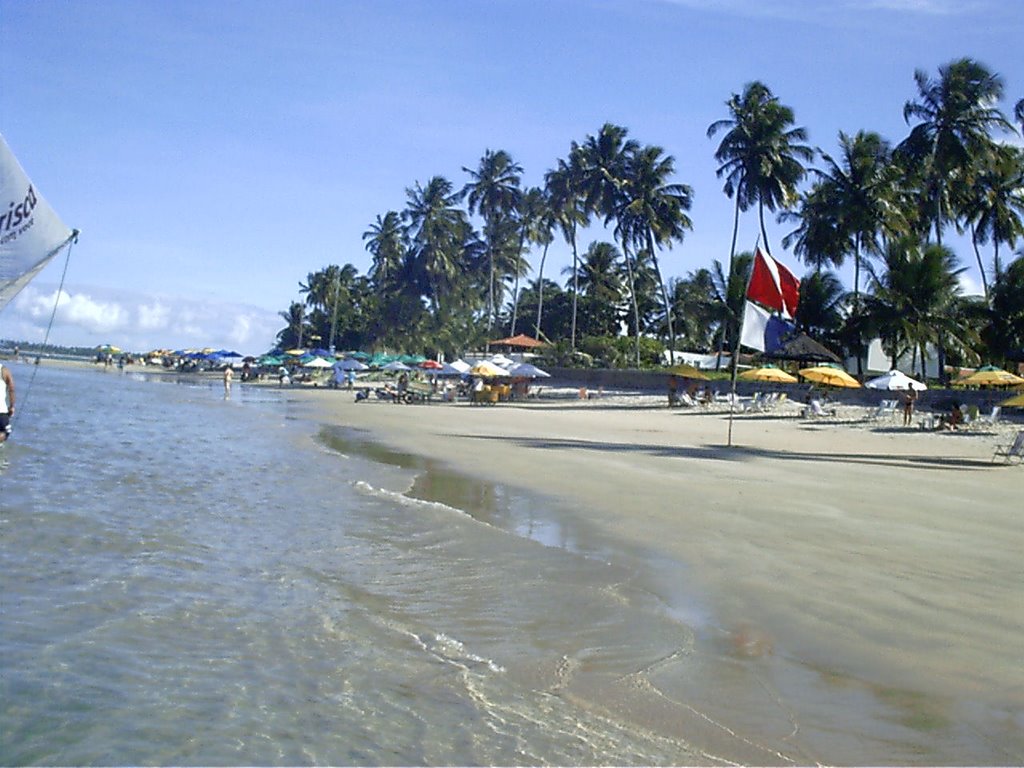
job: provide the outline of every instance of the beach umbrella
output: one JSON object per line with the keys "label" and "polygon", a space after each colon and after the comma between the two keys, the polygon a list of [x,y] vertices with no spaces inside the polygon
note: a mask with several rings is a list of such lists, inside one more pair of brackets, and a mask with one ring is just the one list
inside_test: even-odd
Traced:
{"label": "beach umbrella", "polygon": [[1010,387],[1024,384],[1024,378],[994,366],[983,366],[973,373],[955,382],[957,385],[970,386],[983,386]]}
{"label": "beach umbrella", "polygon": [[302,363],[303,367],[322,369],[333,367],[331,363],[320,357],[315,357],[306,362]]}
{"label": "beach umbrella", "polygon": [[774,366],[769,365],[756,368],[750,369],[739,374],[736,378],[746,381],[754,381],[774,383],[797,383],[798,379],[790,374]]}
{"label": "beach umbrella", "polygon": [[883,375],[865,382],[865,387],[872,389],[893,391],[913,389],[917,391],[923,391],[927,389],[927,385],[904,374],[900,371],[894,369]]}
{"label": "beach umbrella", "polygon": [[550,374],[530,363],[521,363],[509,369],[509,374],[514,377],[531,378],[549,378]]}
{"label": "beach umbrella", "polygon": [[221,349],[222,350],[217,350],[214,354],[219,357],[230,358],[239,358],[243,356],[239,353],[231,350]]}
{"label": "beach umbrella", "polygon": [[434,371],[434,375],[441,377],[462,376],[466,374],[466,372],[449,363],[444,363],[440,369]]}
{"label": "beach umbrella", "polygon": [[349,357],[334,363],[332,367],[336,370],[349,371],[363,371],[368,369],[368,366],[356,359]]}
{"label": "beach umbrella", "polygon": [[463,374],[467,373],[471,370],[472,366],[468,363],[460,358],[448,364],[458,370]]}
{"label": "beach umbrella", "polygon": [[122,350],[118,347],[108,344],[97,346],[97,350],[105,354],[120,354]]}
{"label": "beach umbrella", "polygon": [[419,367],[426,370],[437,371],[443,369],[444,365],[434,360],[426,360],[420,363]]}
{"label": "beach umbrella", "polygon": [[685,378],[704,380],[708,380],[709,377],[699,369],[692,365],[685,363],[678,363],[662,371],[664,373]]}
{"label": "beach umbrella", "polygon": [[507,368],[515,364],[515,361],[508,357],[499,353],[489,358],[490,362],[502,368]]}
{"label": "beach umbrella", "polygon": [[1024,408],[1024,392],[1013,396],[999,403],[1000,406]]}
{"label": "beach umbrella", "polygon": [[471,374],[485,378],[505,377],[509,375],[508,371],[496,365],[492,362],[484,360],[480,362],[469,370]]}
{"label": "beach umbrella", "polygon": [[307,351],[304,349],[297,348],[285,351],[284,354],[291,356],[301,356],[307,354]]}
{"label": "beach umbrella", "polygon": [[402,371],[408,371],[412,370],[410,367],[398,360],[394,360],[382,366],[382,370],[391,372]]}
{"label": "beach umbrella", "polygon": [[828,366],[817,366],[800,370],[799,375],[808,381],[825,386],[853,388],[858,388],[862,385],[845,371],[841,369]]}

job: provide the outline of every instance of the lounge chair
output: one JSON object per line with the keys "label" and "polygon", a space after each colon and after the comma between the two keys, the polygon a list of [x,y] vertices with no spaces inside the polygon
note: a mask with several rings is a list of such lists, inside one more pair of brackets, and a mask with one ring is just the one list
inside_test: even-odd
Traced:
{"label": "lounge chair", "polygon": [[832,416],[836,415],[836,408],[826,410],[820,400],[813,399],[803,411],[801,415],[807,418],[818,418]]}
{"label": "lounge chair", "polygon": [[986,416],[982,415],[977,416],[972,422],[972,425],[984,426],[993,426],[998,423],[1001,415],[1001,406],[996,405],[992,407],[992,410],[990,414]]}
{"label": "lounge chair", "polygon": [[895,416],[899,402],[896,400],[884,400],[878,405],[876,410],[870,413],[868,418],[872,420],[876,420],[884,418],[892,418]]}
{"label": "lounge chair", "polygon": [[993,455],[992,461],[995,462],[997,458],[1002,458],[1006,464],[1015,463],[1024,463],[1024,430],[1018,432],[1017,436],[1012,444],[997,446]]}
{"label": "lounge chair", "polygon": [[696,407],[698,404],[688,392],[682,392],[678,397],[678,404],[685,407]]}

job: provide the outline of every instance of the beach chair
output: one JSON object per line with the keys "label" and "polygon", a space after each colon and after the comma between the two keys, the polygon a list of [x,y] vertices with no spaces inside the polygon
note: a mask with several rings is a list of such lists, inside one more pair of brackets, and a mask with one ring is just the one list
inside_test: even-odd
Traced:
{"label": "beach chair", "polygon": [[898,400],[884,400],[877,406],[876,410],[870,413],[868,418],[871,420],[878,420],[884,418],[893,418],[896,412],[898,404]]}
{"label": "beach chair", "polygon": [[678,397],[678,404],[685,407],[696,407],[698,404],[692,397],[688,392],[682,392]]}
{"label": "beach chair", "polygon": [[836,408],[826,409],[820,400],[815,399],[810,401],[807,408],[803,409],[802,416],[806,418],[821,418],[836,415]]}
{"label": "beach chair", "polygon": [[999,421],[1001,414],[1001,406],[996,405],[992,407],[992,410],[989,415],[979,415],[973,420],[972,425],[979,426],[995,426]]}
{"label": "beach chair", "polygon": [[761,410],[764,397],[761,392],[755,392],[750,401],[744,404],[743,409],[742,407],[743,412],[755,412]]}
{"label": "beach chair", "polygon": [[997,446],[993,455],[992,461],[995,462],[997,458],[1002,458],[1007,465],[1015,462],[1019,464],[1024,463],[1024,430],[1019,431],[1013,443],[1008,445]]}

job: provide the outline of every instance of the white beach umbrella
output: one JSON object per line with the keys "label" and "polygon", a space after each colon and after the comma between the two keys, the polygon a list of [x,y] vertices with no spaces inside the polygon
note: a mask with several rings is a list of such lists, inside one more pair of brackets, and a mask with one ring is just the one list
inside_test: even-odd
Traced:
{"label": "white beach umbrella", "polygon": [[509,369],[510,375],[514,377],[531,378],[549,378],[550,374],[530,363],[521,363]]}
{"label": "white beach umbrella", "polygon": [[413,369],[401,362],[396,360],[387,364],[380,370],[393,372],[396,371],[409,371]]}
{"label": "white beach umbrella", "polygon": [[897,370],[892,370],[887,373],[874,379],[869,380],[865,383],[865,387],[878,390],[887,390],[891,391],[913,389],[917,391],[923,391],[927,389],[927,385],[908,376]]}
{"label": "white beach umbrella", "polygon": [[471,365],[460,358],[448,364],[452,367],[458,370],[462,373],[466,373],[470,371],[472,367]]}
{"label": "white beach umbrella", "polygon": [[491,362],[500,367],[508,369],[510,366],[514,365],[515,361],[502,354],[499,353],[494,355],[490,359]]}
{"label": "white beach umbrella", "polygon": [[368,366],[358,360],[351,358],[347,358],[333,364],[333,369],[345,371],[364,371],[368,369]]}
{"label": "white beach umbrella", "polygon": [[311,360],[303,364],[303,367],[312,368],[331,368],[333,364],[319,357],[316,357]]}

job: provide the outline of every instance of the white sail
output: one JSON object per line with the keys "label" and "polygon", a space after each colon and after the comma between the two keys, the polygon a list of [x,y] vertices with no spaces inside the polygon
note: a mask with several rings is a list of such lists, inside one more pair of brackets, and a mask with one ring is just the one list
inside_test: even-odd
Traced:
{"label": "white sail", "polygon": [[46,265],[75,235],[60,219],[35,188],[11,151],[2,135],[0,135],[0,311],[4,308],[24,286],[40,272]]}

